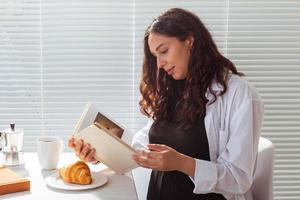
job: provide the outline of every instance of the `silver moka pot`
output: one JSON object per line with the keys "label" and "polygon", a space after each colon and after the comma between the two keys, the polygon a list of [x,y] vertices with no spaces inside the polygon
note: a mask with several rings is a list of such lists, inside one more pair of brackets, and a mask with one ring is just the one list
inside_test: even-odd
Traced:
{"label": "silver moka pot", "polygon": [[3,164],[7,166],[13,166],[20,165],[24,164],[23,155],[23,141],[24,133],[23,129],[15,128],[15,124],[13,123],[9,125],[11,127],[2,131],[1,132],[2,147],[3,155]]}

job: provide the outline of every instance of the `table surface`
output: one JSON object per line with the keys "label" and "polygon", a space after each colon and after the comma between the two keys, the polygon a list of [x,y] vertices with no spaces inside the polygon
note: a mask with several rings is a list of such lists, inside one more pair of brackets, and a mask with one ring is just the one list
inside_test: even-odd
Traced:
{"label": "table surface", "polygon": [[[10,167],[15,171],[21,175],[28,178],[31,182],[31,191],[19,192],[0,196],[0,199],[27,200],[39,200],[44,198],[49,199],[61,200],[60,199],[66,200],[70,199],[75,200],[80,200],[84,199],[93,200],[105,200],[107,199],[112,200],[116,199],[133,200],[138,199],[138,198],[133,178],[131,172],[127,173],[123,175],[117,174],[102,164],[98,165],[89,165],[92,171],[98,172],[108,176],[108,182],[104,185],[100,187],[92,189],[87,190],[73,191],[61,190],[52,188],[46,185],[44,179],[49,175],[55,172],[55,170],[49,171],[45,170],[41,170],[40,166],[38,162],[37,153],[25,153],[24,156],[25,166],[15,167]],[[58,168],[77,160],[79,159],[72,153],[63,153],[60,158],[58,166]]]}

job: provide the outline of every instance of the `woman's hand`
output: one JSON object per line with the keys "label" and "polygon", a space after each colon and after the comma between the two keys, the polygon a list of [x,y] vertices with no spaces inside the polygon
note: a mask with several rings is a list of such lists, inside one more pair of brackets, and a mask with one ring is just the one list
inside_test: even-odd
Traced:
{"label": "woman's hand", "polygon": [[68,141],[68,146],[73,149],[74,149],[77,156],[82,160],[86,162],[96,163],[98,161],[94,158],[96,150],[93,148],[90,147],[92,146],[88,143],[84,143],[83,139],[77,140],[75,138],[71,137]]}
{"label": "woman's hand", "polygon": [[149,144],[148,146],[149,150],[144,150],[142,154],[141,155],[137,154],[133,154],[133,158],[140,166],[153,169],[155,170],[164,171],[171,171],[175,170],[180,171],[187,174],[188,175],[193,177],[194,176],[195,166],[195,160],[192,158],[178,152],[174,149],[168,146],[159,144]]}

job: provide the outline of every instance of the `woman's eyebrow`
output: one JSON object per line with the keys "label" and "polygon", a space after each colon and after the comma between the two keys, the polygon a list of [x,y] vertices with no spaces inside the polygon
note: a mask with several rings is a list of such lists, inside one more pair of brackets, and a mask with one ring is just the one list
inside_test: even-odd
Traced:
{"label": "woman's eyebrow", "polygon": [[164,45],[166,43],[162,43],[158,45],[155,50],[157,51],[160,47]]}
{"label": "woman's eyebrow", "polygon": [[[156,48],[155,51],[159,51],[157,50],[164,45],[166,44],[164,43],[159,44]],[[150,51],[152,55],[154,55],[155,57],[155,53]]]}

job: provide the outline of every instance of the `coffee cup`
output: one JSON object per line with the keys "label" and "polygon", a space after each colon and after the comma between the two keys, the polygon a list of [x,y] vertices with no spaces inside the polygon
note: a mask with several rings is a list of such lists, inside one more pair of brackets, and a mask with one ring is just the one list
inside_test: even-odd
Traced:
{"label": "coffee cup", "polygon": [[63,142],[61,138],[52,136],[42,136],[37,139],[37,150],[38,158],[41,168],[47,170],[51,170],[56,169],[61,154],[63,149]]}

